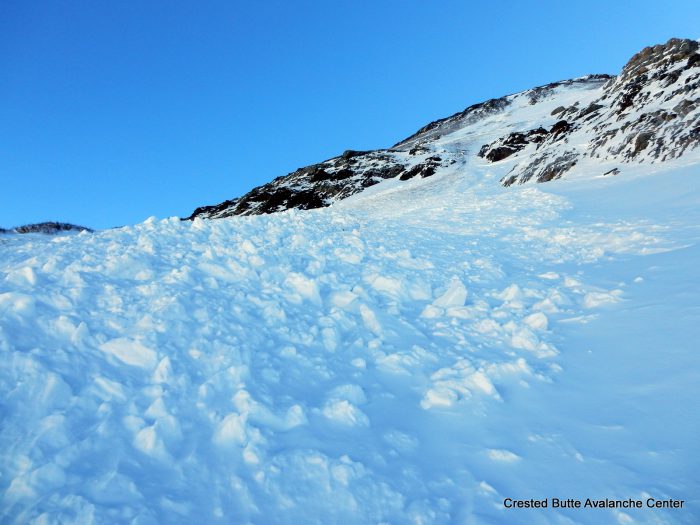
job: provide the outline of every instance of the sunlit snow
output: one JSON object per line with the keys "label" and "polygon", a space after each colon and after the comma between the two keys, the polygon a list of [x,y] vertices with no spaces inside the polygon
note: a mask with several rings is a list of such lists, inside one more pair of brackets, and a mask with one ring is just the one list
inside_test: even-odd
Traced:
{"label": "sunlit snow", "polygon": [[[700,393],[700,274],[700,182],[697,165],[687,161],[663,166],[627,166],[620,176],[602,178],[580,166],[575,180],[504,189],[497,184],[505,169],[479,162],[457,165],[429,179],[386,182],[327,209],[207,221],[156,220],[108,231],[52,237],[8,235],[0,238],[0,482],[3,523],[431,523],[504,524],[696,523],[700,514],[700,416],[696,406]],[[647,498],[686,500],[684,509],[597,510],[506,509],[504,498]]]}

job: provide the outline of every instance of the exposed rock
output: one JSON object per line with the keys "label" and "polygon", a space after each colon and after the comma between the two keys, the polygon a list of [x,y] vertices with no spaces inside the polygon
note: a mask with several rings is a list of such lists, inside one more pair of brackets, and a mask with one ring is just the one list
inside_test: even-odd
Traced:
{"label": "exposed rock", "polygon": [[592,113],[596,112],[604,107],[602,104],[591,103],[590,105],[579,113],[579,118],[582,118]]}
{"label": "exposed rock", "polygon": [[553,158],[550,153],[534,157],[534,160],[525,164],[524,166],[516,165],[506,177],[502,181],[503,186],[509,186],[517,182],[521,184],[533,179],[539,182],[545,182],[560,178],[566,172],[572,168],[578,161],[577,155],[572,151],[567,151],[561,155]]}
{"label": "exposed rock", "polygon": [[644,131],[646,132],[642,132],[636,136],[634,149],[632,155],[637,155],[641,151],[647,148],[649,142],[653,139],[654,135],[652,132]]}
{"label": "exposed rock", "polygon": [[255,188],[239,198],[225,201],[217,205],[197,208],[187,219],[191,220],[197,217],[222,218],[234,215],[248,215],[273,213],[293,208],[304,210],[328,206],[332,201],[346,198],[386,179],[399,177],[403,181],[417,176],[424,177],[433,176],[441,165],[445,165],[440,156],[432,155],[415,164],[409,164],[407,160],[388,150],[364,151],[347,150],[341,155],[320,163],[302,168],[262,186]]}
{"label": "exposed rock", "polygon": [[515,132],[510,134],[490,144],[482,146],[477,155],[484,158],[492,162],[496,162],[504,159],[524,149],[530,143],[538,144],[544,141],[549,132],[545,129],[541,127],[523,133]]}
{"label": "exposed rock", "polygon": [[356,157],[365,155],[371,152],[369,151],[368,151],[345,150],[341,156],[340,155],[340,159],[348,160],[349,159]]}
{"label": "exposed rock", "polygon": [[[679,157],[700,144],[700,45],[694,40],[671,39],[666,44],[645,48],[629,60],[618,77],[595,75],[548,84],[517,94],[493,99],[469,106],[463,111],[428,124],[387,150],[361,151],[347,150],[337,157],[295,171],[257,188],[240,197],[216,205],[197,208],[190,217],[220,218],[232,215],[271,213],[291,208],[310,209],[329,205],[389,178],[404,180],[438,174],[442,168],[476,154],[490,162],[509,161],[514,165],[501,182],[507,186],[533,181],[544,182],[565,176],[586,157],[606,162],[660,162]],[[510,119],[509,114],[519,112],[524,105],[531,106],[523,120]],[[548,111],[551,101],[563,92],[565,104]],[[487,144],[474,142],[485,136],[489,137]],[[541,103],[543,111],[538,115],[537,105]],[[617,174],[616,168],[605,175]]]}
{"label": "exposed rock", "polygon": [[623,68],[621,74],[616,80],[616,84],[622,85],[637,77],[646,73],[651,69],[663,67],[685,60],[689,63],[699,46],[698,42],[693,40],[673,38],[664,44],[647,47],[632,57]]}
{"label": "exposed rock", "polygon": [[41,223],[28,224],[8,229],[0,228],[0,233],[16,233],[21,234],[34,233],[38,233],[51,235],[60,233],[75,232],[79,232],[83,231],[92,232],[92,229],[86,227],[68,223],[56,222],[43,222]]}
{"label": "exposed rock", "polygon": [[565,120],[560,120],[551,127],[550,133],[552,137],[556,138],[561,136],[565,134],[571,130],[571,125]]}
{"label": "exposed rock", "polygon": [[698,105],[698,100],[693,100],[683,99],[677,104],[673,107],[673,111],[677,113],[680,117],[684,117],[695,110]]}
{"label": "exposed rock", "polygon": [[563,106],[559,106],[553,110],[552,111],[550,114],[550,115],[554,116],[565,111],[567,109]]}
{"label": "exposed rock", "polygon": [[[585,109],[573,113],[567,108],[558,107],[554,114],[561,119],[566,114],[566,120],[561,120],[552,127],[546,140],[538,146],[536,158],[518,164],[503,180],[503,184],[523,183],[529,180],[548,180],[559,177],[572,160],[588,157],[625,162],[660,162],[679,157],[687,151],[700,145],[700,136],[694,131],[700,127],[700,112],[698,94],[700,87],[700,68],[696,68],[699,43],[692,40],[671,39],[666,44],[645,48],[627,63],[619,77],[611,79],[603,86],[600,97],[587,105]],[[564,144],[575,139],[586,147],[570,150],[566,156],[562,156],[562,147],[555,144],[563,139]],[[550,162],[555,162],[550,171],[543,168]],[[661,103],[674,109],[658,108]],[[568,159],[563,163],[549,159]]]}
{"label": "exposed rock", "polygon": [[419,144],[411,148],[408,153],[413,156],[422,154],[427,153],[431,150],[424,146]]}

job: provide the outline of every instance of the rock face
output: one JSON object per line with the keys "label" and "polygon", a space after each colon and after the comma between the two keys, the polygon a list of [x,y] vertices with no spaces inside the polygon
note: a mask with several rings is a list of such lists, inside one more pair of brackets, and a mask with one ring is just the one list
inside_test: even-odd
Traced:
{"label": "rock face", "polygon": [[336,200],[341,200],[383,180],[397,177],[401,180],[408,180],[414,177],[428,177],[434,174],[438,168],[449,164],[436,155],[414,154],[404,155],[387,150],[379,150],[366,152],[347,150],[342,155],[323,162],[302,168],[254,189],[240,198],[229,200],[217,205],[197,208],[188,219],[199,217],[210,218],[219,218],[235,215],[244,215],[272,213],[292,208],[305,210],[327,206]]}
{"label": "rock face", "polygon": [[579,161],[587,157],[608,161],[613,160],[625,163],[634,162],[661,162],[680,157],[689,149],[697,147],[700,143],[700,114],[697,110],[700,93],[700,58],[697,41],[673,39],[665,44],[646,48],[632,58],[623,69],[620,75],[605,83],[598,98],[581,110],[574,106],[557,111],[557,116],[566,119],[556,134],[554,128],[545,139],[536,145],[536,151],[514,166],[511,171],[503,180],[504,185],[527,182],[532,179],[543,182],[561,177]]}
{"label": "rock face", "polygon": [[432,122],[390,148],[371,151],[347,151],[337,157],[295,171],[254,189],[241,197],[196,209],[187,219],[272,213],[292,208],[305,209],[324,207],[355,194],[386,179],[411,180],[460,170],[467,175],[472,166],[492,165],[504,187],[529,182],[545,182],[600,165],[600,174],[619,174],[623,164],[664,162],[681,157],[700,145],[700,58],[698,41],[672,38],[666,44],[645,48],[630,59],[619,76],[593,75],[554,83],[473,105],[449,117]]}

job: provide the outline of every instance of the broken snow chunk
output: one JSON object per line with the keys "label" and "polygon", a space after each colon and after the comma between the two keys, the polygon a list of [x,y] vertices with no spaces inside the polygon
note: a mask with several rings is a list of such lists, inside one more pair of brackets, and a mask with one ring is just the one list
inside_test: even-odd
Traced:
{"label": "broken snow chunk", "polygon": [[426,306],[423,310],[420,315],[425,318],[434,318],[442,316],[444,313],[444,309],[435,306],[431,304]]}
{"label": "broken snow chunk", "polygon": [[544,313],[540,312],[536,312],[528,316],[523,319],[524,323],[534,330],[538,330],[542,331],[547,330],[548,326],[548,318]]}
{"label": "broken snow chunk", "polygon": [[20,317],[30,316],[34,314],[35,310],[36,302],[35,298],[29,295],[22,294],[18,293],[9,292],[5,293],[0,293],[0,312],[4,314],[13,313]]}
{"label": "broken snow chunk", "polygon": [[19,286],[28,287],[32,287],[36,285],[37,279],[34,269],[30,266],[25,266],[12,271],[7,275],[6,280],[8,282]]}
{"label": "broken snow chunk", "polygon": [[380,275],[370,278],[371,286],[377,291],[392,296],[396,296],[400,295],[402,288],[401,280],[390,277]]}
{"label": "broken snow chunk", "polygon": [[360,311],[361,317],[366,328],[379,337],[382,333],[382,328],[380,324],[374,311],[364,304],[360,305]]}
{"label": "broken snow chunk", "polygon": [[136,435],[133,442],[134,447],[144,453],[157,459],[164,460],[168,460],[168,455],[163,442],[157,431],[155,426],[149,426],[140,430]]}
{"label": "broken snow chunk", "polygon": [[522,308],[523,293],[520,287],[516,284],[512,284],[498,294],[494,294],[496,298],[504,302],[504,307],[508,307],[514,309],[518,309]]}
{"label": "broken snow chunk", "polygon": [[362,411],[353,404],[347,400],[337,400],[332,400],[325,404],[322,410],[323,415],[327,418],[348,426],[369,426],[369,419]]}
{"label": "broken snow chunk", "polygon": [[585,295],[582,302],[583,307],[589,309],[615,303],[619,301],[619,297],[624,293],[620,290],[614,290],[610,292],[590,292]]}
{"label": "broken snow chunk", "polygon": [[126,364],[143,368],[152,368],[156,366],[157,362],[157,356],[156,352],[137,341],[126,338],[117,338],[100,345],[100,350],[115,357]]}
{"label": "broken snow chunk", "polygon": [[458,401],[459,397],[456,391],[447,388],[434,388],[427,391],[420,403],[420,406],[425,410],[436,407],[449,407]]}
{"label": "broken snow chunk", "polygon": [[216,429],[213,438],[213,442],[218,445],[224,447],[240,445],[245,444],[247,440],[246,427],[246,417],[237,413],[231,413],[224,418],[219,424]]}
{"label": "broken snow chunk", "polygon": [[574,278],[566,276],[564,280],[564,286],[568,288],[577,288],[583,285],[582,284],[579,280],[578,280]]}
{"label": "broken snow chunk", "polygon": [[523,349],[533,351],[537,348],[539,341],[536,335],[532,331],[527,328],[522,328],[513,333],[511,340],[511,345],[515,348]]}
{"label": "broken snow chunk", "polygon": [[454,277],[446,291],[432,303],[434,307],[442,308],[457,307],[464,306],[468,294],[465,286],[460,279]]}
{"label": "broken snow chunk", "polygon": [[300,296],[303,298],[308,300],[315,304],[320,304],[321,302],[320,296],[317,283],[301,274],[297,273],[290,273],[286,280],[286,284]]}
{"label": "broken snow chunk", "polygon": [[155,370],[153,377],[154,382],[159,383],[168,383],[170,379],[172,372],[172,368],[170,359],[167,355],[166,357],[162,358]]}
{"label": "broken snow chunk", "polygon": [[353,384],[345,384],[334,388],[329,394],[330,398],[350,401],[351,402],[357,405],[361,405],[367,402],[366,396],[363,389],[359,385]]}
{"label": "broken snow chunk", "polygon": [[347,290],[334,291],[330,296],[330,304],[339,308],[345,309],[347,307],[359,296],[351,291]]}

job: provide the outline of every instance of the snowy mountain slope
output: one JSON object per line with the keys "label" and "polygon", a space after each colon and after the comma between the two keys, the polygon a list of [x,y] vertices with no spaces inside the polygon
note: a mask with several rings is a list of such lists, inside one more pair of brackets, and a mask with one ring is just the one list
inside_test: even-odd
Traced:
{"label": "snowy mountain slope", "polygon": [[[473,124],[429,129],[430,137],[383,152],[347,152],[341,162],[372,177],[383,170],[424,170],[429,157],[440,156],[431,176],[388,177],[323,209],[209,220],[154,219],[121,229],[56,237],[7,235],[0,237],[0,522],[5,523],[188,523],[596,524],[697,524],[700,520],[700,451],[698,447],[700,378],[699,328],[700,184],[697,148],[666,160],[583,155],[584,123],[561,140],[582,154],[564,178],[541,185],[501,185],[538,147],[517,137],[496,147],[518,150],[498,161],[478,152],[512,132],[549,137],[559,119],[557,107],[590,106],[610,79],[586,78],[511,97],[507,106]],[[639,499],[642,509],[507,509],[503,499]],[[649,501],[684,500],[682,508],[647,508]],[[258,212],[267,200],[249,201],[248,213]],[[559,143],[548,138],[540,148],[557,148]],[[268,212],[290,203],[282,199]],[[617,167],[620,176],[602,175]],[[210,216],[227,214],[227,205]]]}
{"label": "snowy mountain slope", "polygon": [[[482,160],[466,174],[457,164],[428,179],[386,181],[327,209],[210,221],[153,220],[116,230],[58,238],[9,236],[0,240],[0,486],[4,523],[434,523],[505,524],[696,523],[700,517],[698,429],[700,293],[697,289],[700,193],[696,166],[676,162],[632,167],[624,175],[503,188],[497,184],[509,167]],[[504,498],[641,499],[643,509],[505,509]],[[683,509],[646,509],[647,498],[685,500]]]}
{"label": "snowy mountain slope", "polygon": [[277,212],[286,209],[312,209],[330,205],[386,180],[406,181],[416,177],[426,178],[450,169],[457,163],[467,172],[482,159],[509,166],[501,181],[504,186],[531,181],[544,182],[565,176],[569,178],[594,174],[617,174],[636,164],[657,163],[681,157],[694,162],[699,158],[700,130],[700,57],[697,40],[671,39],[666,44],[645,48],[628,62],[618,77],[595,75],[555,83],[474,105],[455,115],[431,123],[390,149],[365,152],[347,151],[341,156],[303,168],[255,189],[242,197],[196,209],[190,217],[212,218]]}

